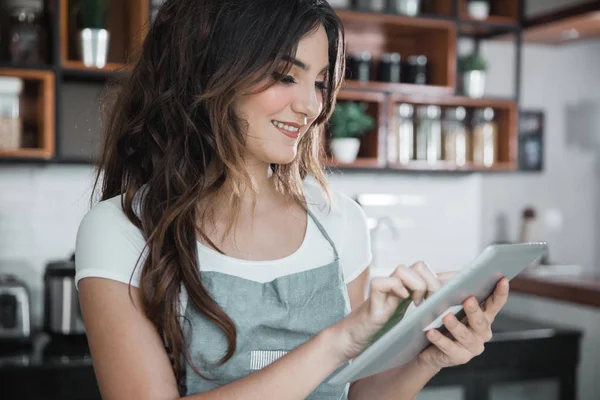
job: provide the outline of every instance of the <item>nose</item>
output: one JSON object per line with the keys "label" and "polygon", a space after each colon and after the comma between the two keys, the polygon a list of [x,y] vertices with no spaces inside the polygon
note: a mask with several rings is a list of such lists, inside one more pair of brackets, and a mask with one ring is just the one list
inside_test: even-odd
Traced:
{"label": "nose", "polygon": [[308,120],[315,119],[321,111],[322,107],[322,100],[320,92],[316,89],[314,85],[298,85],[299,88],[298,93],[292,105],[292,110],[297,113],[304,114]]}

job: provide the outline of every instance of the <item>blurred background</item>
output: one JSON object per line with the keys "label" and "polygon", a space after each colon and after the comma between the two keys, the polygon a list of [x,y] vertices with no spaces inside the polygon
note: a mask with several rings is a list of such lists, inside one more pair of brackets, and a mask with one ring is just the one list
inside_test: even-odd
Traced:
{"label": "blurred background", "polygon": [[[489,244],[546,241],[550,249],[542,261],[512,280],[510,300],[494,326],[494,338],[484,353],[467,365],[444,370],[430,382],[417,399],[558,399],[600,399],[600,215],[598,208],[600,197],[600,0],[330,0],[345,25],[348,55],[346,79],[332,122],[323,137],[331,186],[358,201],[368,215],[374,256],[373,276],[388,274],[396,265],[424,260],[437,272],[462,268]],[[143,41],[147,25],[163,2],[159,0],[1,0],[0,5],[0,399],[99,399],[73,283],[75,238],[79,222],[89,208],[94,169],[102,133],[100,105],[110,82],[127,77],[130,57]]]}

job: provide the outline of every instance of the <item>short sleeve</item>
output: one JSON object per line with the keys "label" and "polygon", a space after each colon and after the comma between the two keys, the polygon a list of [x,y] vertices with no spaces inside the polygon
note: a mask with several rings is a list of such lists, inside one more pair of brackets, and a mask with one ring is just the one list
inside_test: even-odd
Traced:
{"label": "short sleeve", "polygon": [[343,269],[346,283],[353,281],[369,266],[372,261],[372,255],[370,238],[370,234],[367,217],[364,211],[360,205],[348,197],[340,194],[339,196],[340,208],[342,212],[344,226],[342,232],[340,255],[341,265]]}
{"label": "short sleeve", "polygon": [[119,197],[98,203],[84,216],[77,233],[75,258],[76,270],[76,285],[82,279],[89,277],[101,277],[129,284],[139,288],[140,278],[140,270],[144,260],[140,256],[144,250],[145,241],[141,231],[127,218],[121,207]]}

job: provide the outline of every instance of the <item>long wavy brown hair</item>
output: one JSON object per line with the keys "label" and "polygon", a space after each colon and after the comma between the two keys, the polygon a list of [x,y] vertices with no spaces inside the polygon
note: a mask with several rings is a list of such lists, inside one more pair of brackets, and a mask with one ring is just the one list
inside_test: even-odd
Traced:
{"label": "long wavy brown hair", "polygon": [[[198,237],[217,249],[203,229],[212,217],[211,202],[227,184],[228,190],[233,189],[231,208],[239,211],[241,194],[254,187],[244,166],[245,124],[234,112],[233,102],[240,96],[255,92],[273,84],[291,67],[289,57],[294,56],[300,40],[320,26],[325,28],[329,44],[329,68],[326,78],[323,109],[309,131],[299,140],[297,157],[288,165],[271,165],[277,189],[299,202],[303,201],[302,181],[310,173],[326,191],[324,172],[320,163],[322,152],[322,131],[333,110],[345,66],[343,26],[326,0],[167,0],[155,16],[130,74],[109,103],[106,128],[95,186],[101,182],[101,201],[120,195],[125,214],[143,233],[147,241],[144,256],[140,258],[141,276],[140,288],[143,310],[162,335],[175,360],[185,357],[191,365],[180,323],[179,298],[181,287],[185,288],[192,305],[223,331],[228,341],[228,349],[221,362],[232,357],[236,349],[236,331],[234,323],[211,297],[203,285],[197,258]],[[179,380],[184,372],[178,362],[174,362],[175,375]]]}

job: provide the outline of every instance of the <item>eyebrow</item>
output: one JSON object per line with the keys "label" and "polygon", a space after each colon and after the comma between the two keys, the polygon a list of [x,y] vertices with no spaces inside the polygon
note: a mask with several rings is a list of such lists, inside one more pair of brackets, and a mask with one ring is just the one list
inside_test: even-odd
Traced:
{"label": "eyebrow", "polygon": [[[295,58],[287,56],[286,57],[285,55],[284,60],[290,62],[294,65],[298,66],[300,68],[305,71],[307,71],[311,68],[309,66],[303,62]],[[329,65],[326,65],[320,72],[320,73],[324,73],[325,72],[329,69]]]}

